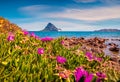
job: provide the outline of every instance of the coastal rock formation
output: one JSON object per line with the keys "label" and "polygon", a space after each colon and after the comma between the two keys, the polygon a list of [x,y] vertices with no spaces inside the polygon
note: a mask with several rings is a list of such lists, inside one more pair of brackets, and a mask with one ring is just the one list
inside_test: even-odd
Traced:
{"label": "coastal rock formation", "polygon": [[[110,60],[113,62],[119,63],[120,65],[120,55],[119,57],[120,53],[119,50],[120,52],[119,44],[117,44],[113,42],[108,42],[111,41],[119,41],[119,39],[111,39],[113,40],[101,38],[96,37],[92,38],[87,38],[89,39],[85,38],[81,37],[82,38],[71,37],[73,38],[66,38],[63,40],[64,42],[63,46],[69,49],[74,48],[76,46],[78,46],[78,48],[75,53],[78,54],[79,54],[80,51],[86,52],[90,52],[94,54],[95,55],[96,54],[100,54],[109,55],[110,56]],[[107,52],[111,52],[110,53],[106,53],[105,51],[107,48]],[[118,54],[113,54],[116,53]],[[109,43],[106,43],[107,42]]]}
{"label": "coastal rock formation", "polygon": [[41,31],[59,31],[62,30],[56,27],[56,26],[51,23],[46,24],[48,25]]}
{"label": "coastal rock formation", "polygon": [[13,32],[17,32],[15,31],[20,30],[22,29],[15,24],[11,23],[7,20],[2,17],[0,17],[0,33]]}
{"label": "coastal rock formation", "polygon": [[80,50],[82,50],[86,52],[87,51],[91,52],[95,54],[103,54],[104,53],[104,49],[108,49],[110,51],[115,52],[119,52],[120,49],[117,44],[113,43],[113,42],[106,44],[106,43],[108,40],[109,39],[99,38],[98,37],[86,39],[82,37],[80,38],[73,37],[71,38],[65,38],[64,41],[65,42],[64,45],[66,48],[70,48],[76,46],[76,45],[80,45]]}
{"label": "coastal rock formation", "polygon": [[109,43],[110,47],[109,50],[111,51],[118,52],[119,50],[118,45],[114,43]]}
{"label": "coastal rock formation", "polygon": [[68,48],[70,48],[76,45],[80,45],[81,47],[79,49],[86,52],[88,51],[93,53],[96,54],[102,54],[103,53],[103,49],[106,48],[105,41],[107,39],[97,38],[98,37],[88,39],[82,38],[84,37],[78,38],[73,37],[71,38],[65,38],[64,41],[65,42],[64,46]]}

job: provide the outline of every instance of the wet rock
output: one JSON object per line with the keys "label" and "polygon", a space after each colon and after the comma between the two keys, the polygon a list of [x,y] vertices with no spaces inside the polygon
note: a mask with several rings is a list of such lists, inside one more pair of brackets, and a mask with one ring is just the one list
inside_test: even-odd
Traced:
{"label": "wet rock", "polygon": [[91,49],[92,53],[96,53],[94,54],[98,53],[96,54],[102,54],[103,52],[103,50],[99,48],[93,48]]}
{"label": "wet rock", "polygon": [[[70,38],[65,38],[64,40],[65,44],[63,45],[67,48],[70,48],[76,46],[76,45],[80,45],[80,49],[84,51],[84,52],[89,51],[92,53],[96,54],[101,53],[105,53],[104,49],[105,51],[106,47],[108,51],[112,51],[117,52],[120,50],[118,45],[116,43],[112,42],[108,43],[104,43],[107,41],[109,42],[109,39],[111,42],[111,39],[97,38],[99,37],[91,38],[87,38],[87,39],[82,37],[78,38],[74,37]],[[120,39],[118,39],[116,40],[120,40]]]}
{"label": "wet rock", "polygon": [[116,46],[117,48],[118,45],[112,42],[113,43],[108,43],[109,46]]}
{"label": "wet rock", "polygon": [[107,45],[103,44],[98,47],[100,48],[106,48],[106,46]]}
{"label": "wet rock", "polygon": [[108,49],[111,51],[118,52],[119,50],[119,48],[115,46],[113,46]]}
{"label": "wet rock", "polygon": [[79,39],[83,40],[86,38],[82,37]]}
{"label": "wet rock", "polygon": [[110,39],[113,41],[120,41],[120,39]]}

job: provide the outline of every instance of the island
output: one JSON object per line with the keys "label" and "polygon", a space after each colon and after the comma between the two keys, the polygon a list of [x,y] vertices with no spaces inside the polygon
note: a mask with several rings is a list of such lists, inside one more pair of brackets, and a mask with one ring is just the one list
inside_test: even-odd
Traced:
{"label": "island", "polygon": [[41,31],[55,31],[58,32],[56,31],[61,31],[61,29],[56,27],[54,24],[50,23],[46,24],[48,25]]}
{"label": "island", "polygon": [[99,29],[101,30],[96,30],[94,31],[101,32],[120,32],[120,30],[118,29]]}

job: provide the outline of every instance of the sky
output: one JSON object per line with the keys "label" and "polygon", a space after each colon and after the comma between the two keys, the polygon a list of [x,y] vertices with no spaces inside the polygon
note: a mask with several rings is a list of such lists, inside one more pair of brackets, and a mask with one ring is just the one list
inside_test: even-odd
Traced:
{"label": "sky", "polygon": [[17,24],[19,26],[23,29],[25,29],[29,31],[39,31],[45,28],[46,25],[50,22],[54,24],[57,28],[61,28],[63,32],[64,31],[89,31],[103,29],[120,29],[120,0],[0,0],[0,16],[1,16],[9,20],[13,23]]}

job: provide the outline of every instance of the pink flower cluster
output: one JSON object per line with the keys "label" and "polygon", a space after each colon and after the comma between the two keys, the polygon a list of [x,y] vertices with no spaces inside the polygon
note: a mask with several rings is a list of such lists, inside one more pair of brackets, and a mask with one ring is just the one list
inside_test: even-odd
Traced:
{"label": "pink flower cluster", "polygon": [[61,56],[57,56],[56,58],[57,62],[63,64],[67,61],[66,58],[65,58]]}
{"label": "pink flower cluster", "polygon": [[102,80],[106,78],[106,75],[105,74],[101,72],[98,72],[96,73],[97,77],[98,77],[96,82],[102,82]]}
{"label": "pink flower cluster", "polygon": [[13,41],[15,38],[14,34],[10,33],[9,32],[7,39],[9,41]]}
{"label": "pink flower cluster", "polygon": [[46,38],[41,38],[41,42],[42,40],[44,42],[53,40],[53,38],[49,37],[44,37]]}
{"label": "pink flower cluster", "polygon": [[62,39],[61,44],[64,45],[64,41]]}
{"label": "pink flower cluster", "polygon": [[37,53],[40,55],[44,53],[44,49],[42,48],[38,48]]}
{"label": "pink flower cluster", "polygon": [[93,74],[89,73],[81,67],[80,67],[76,68],[76,69],[74,73],[75,78],[76,82],[80,82],[81,78],[85,78],[84,81],[85,82],[91,82],[93,78]]}
{"label": "pink flower cluster", "polygon": [[[81,78],[83,80],[82,78],[84,78],[84,82],[91,82],[94,76],[92,73],[89,73],[81,67],[80,67],[76,68],[76,69],[74,73],[75,78],[76,82],[81,82]],[[97,79],[96,82],[102,82],[102,79],[103,81],[106,77],[106,75],[104,73],[98,72],[95,74],[97,75]]]}
{"label": "pink flower cluster", "polygon": [[32,32],[30,35],[30,37],[35,37],[36,35]]}
{"label": "pink flower cluster", "polygon": [[22,30],[22,31],[24,35],[28,35],[30,33],[28,31],[24,30]]}
{"label": "pink flower cluster", "polygon": [[94,56],[92,53],[88,52],[85,54],[89,61],[95,60],[101,62],[102,60],[102,58]]}

